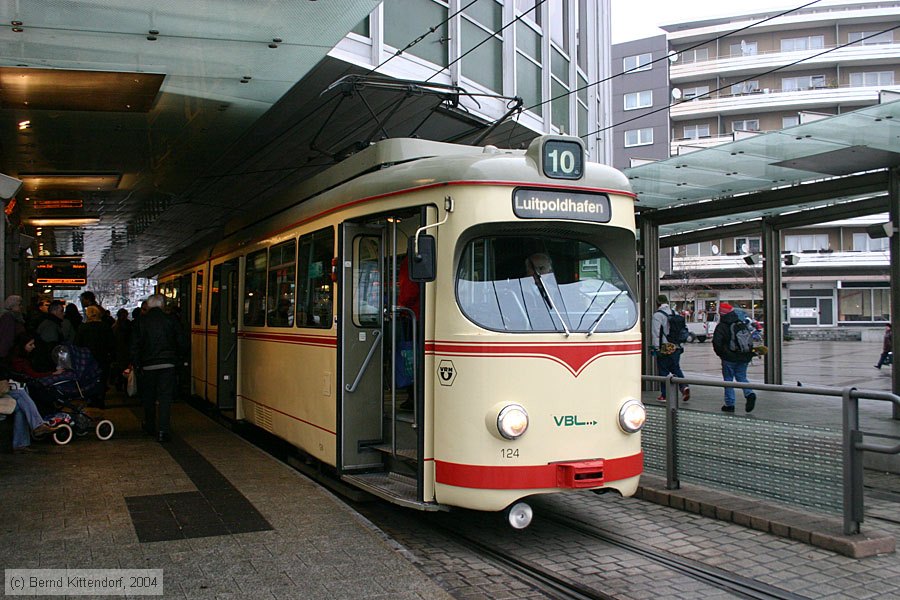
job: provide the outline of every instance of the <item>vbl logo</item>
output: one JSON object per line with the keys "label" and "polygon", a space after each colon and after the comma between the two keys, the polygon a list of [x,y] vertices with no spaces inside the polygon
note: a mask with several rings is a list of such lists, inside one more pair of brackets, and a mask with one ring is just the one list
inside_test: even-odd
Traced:
{"label": "vbl logo", "polygon": [[564,415],[558,417],[554,416],[553,418],[557,427],[563,426],[564,427],[583,426],[596,425],[597,421],[579,421],[577,415]]}

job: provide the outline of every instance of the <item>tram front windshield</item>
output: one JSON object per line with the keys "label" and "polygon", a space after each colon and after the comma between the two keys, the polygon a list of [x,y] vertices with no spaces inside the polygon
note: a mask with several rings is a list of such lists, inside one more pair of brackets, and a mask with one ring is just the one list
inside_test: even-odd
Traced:
{"label": "tram front windshield", "polygon": [[462,252],[457,274],[456,291],[458,302],[464,314],[477,325],[492,330],[514,332],[609,332],[624,331],[633,327],[637,320],[637,305],[633,295],[619,270],[600,248],[584,240],[536,235],[480,237],[468,242]]}

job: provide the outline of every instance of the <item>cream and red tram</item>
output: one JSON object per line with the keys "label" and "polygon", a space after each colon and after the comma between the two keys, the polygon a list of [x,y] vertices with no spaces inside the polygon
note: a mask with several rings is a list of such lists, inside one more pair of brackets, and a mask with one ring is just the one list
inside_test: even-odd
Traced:
{"label": "cream and red tram", "polygon": [[626,496],[635,492],[642,467],[640,431],[645,413],[640,398],[640,338],[637,303],[633,196],[625,176],[612,168],[584,161],[583,146],[576,137],[540,136],[523,152],[400,139],[380,142],[291,191],[283,201],[290,207],[255,224],[237,227],[218,244],[160,273],[162,291],[179,296],[192,333],[191,391],[233,416],[274,434],[334,469],[342,479],[395,503],[426,510],[455,506],[494,512],[515,505],[510,521],[525,525],[531,512],[520,500],[530,495],[576,489],[613,489]]}

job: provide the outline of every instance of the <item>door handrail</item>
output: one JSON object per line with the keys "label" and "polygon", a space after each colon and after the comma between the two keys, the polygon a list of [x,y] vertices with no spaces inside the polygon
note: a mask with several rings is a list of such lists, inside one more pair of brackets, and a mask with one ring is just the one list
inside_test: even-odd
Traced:
{"label": "door handrail", "polygon": [[364,374],[372,360],[375,353],[381,342],[380,330],[374,330],[373,335],[375,339],[352,384],[345,386],[345,390],[349,393],[355,392]]}

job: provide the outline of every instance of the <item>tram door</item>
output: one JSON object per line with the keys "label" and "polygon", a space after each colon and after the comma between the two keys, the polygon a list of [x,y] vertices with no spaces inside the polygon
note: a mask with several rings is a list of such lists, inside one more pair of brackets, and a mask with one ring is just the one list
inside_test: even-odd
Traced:
{"label": "tram door", "polygon": [[342,337],[340,341],[341,377],[341,401],[340,405],[342,465],[343,470],[357,470],[381,466],[381,456],[371,450],[371,446],[380,442],[383,436],[382,407],[384,340],[384,303],[383,251],[385,243],[384,227],[343,224],[343,238],[341,274],[342,306]]}
{"label": "tram door", "polygon": [[216,396],[217,406],[220,411],[234,411],[236,407],[237,342],[237,312],[238,306],[237,261],[233,260],[214,267],[214,280],[218,271],[218,285],[219,299],[218,308],[217,371],[216,375],[217,389]]}

